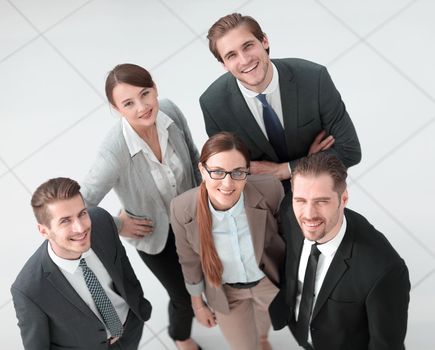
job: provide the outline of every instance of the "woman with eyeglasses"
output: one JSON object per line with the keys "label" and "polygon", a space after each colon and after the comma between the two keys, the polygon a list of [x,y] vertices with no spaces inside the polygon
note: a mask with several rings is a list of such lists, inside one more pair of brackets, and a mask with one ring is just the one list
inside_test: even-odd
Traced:
{"label": "woman with eyeglasses", "polygon": [[193,310],[198,321],[206,327],[212,327],[218,324],[231,349],[244,350],[271,349],[267,336],[270,325],[268,307],[278,291],[279,276],[278,269],[283,260],[284,252],[284,243],[278,232],[277,218],[279,206],[284,194],[282,185],[276,178],[270,175],[249,176],[249,153],[245,145],[234,134],[224,132],[213,135],[203,146],[198,165],[202,176],[201,185],[173,199],[171,203],[171,222],[176,239],[176,245],[187,289],[191,296]]}

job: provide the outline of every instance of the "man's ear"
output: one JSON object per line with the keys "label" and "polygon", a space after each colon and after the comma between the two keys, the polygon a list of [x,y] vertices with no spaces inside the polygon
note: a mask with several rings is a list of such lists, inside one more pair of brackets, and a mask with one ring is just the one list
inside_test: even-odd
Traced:
{"label": "man's ear", "polygon": [[347,205],[348,201],[348,192],[346,188],[345,191],[343,193],[341,198],[343,206],[344,208]]}
{"label": "man's ear", "polygon": [[224,62],[220,62],[225,71],[229,71],[229,70],[225,64]]}
{"label": "man's ear", "polygon": [[41,236],[45,238],[46,239],[50,238],[49,237],[49,230],[47,226],[42,224],[39,224],[38,222],[37,226],[39,233],[40,231]]}

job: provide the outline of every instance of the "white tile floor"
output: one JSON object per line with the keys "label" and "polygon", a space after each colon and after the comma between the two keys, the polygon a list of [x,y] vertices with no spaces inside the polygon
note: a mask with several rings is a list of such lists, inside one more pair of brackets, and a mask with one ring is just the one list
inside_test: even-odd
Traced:
{"label": "white tile floor", "polygon": [[[433,44],[435,3],[430,0],[346,0],[254,0],[250,1],[174,0],[0,0],[0,206],[3,246],[0,265],[5,266],[0,281],[0,313],[2,349],[13,350],[22,348],[10,295],[9,287],[21,267],[40,242],[29,204],[31,192],[43,181],[51,177],[63,175],[81,180],[95,157],[99,142],[115,120],[104,100],[103,91],[105,74],[117,63],[134,62],[149,68],[157,82],[160,96],[172,98],[187,116],[198,148],[207,139],[197,97],[223,70],[208,51],[205,34],[209,26],[220,16],[236,11],[255,16],[269,36],[272,57],[302,57],[327,65],[356,126],[362,146],[363,161],[351,170],[350,206],[364,214],[383,232],[406,260],[410,270],[412,285],[407,348],[413,350],[435,349],[435,319],[432,315],[435,305],[435,242],[433,226],[427,222],[433,214],[433,198],[435,194],[435,148],[432,142],[435,129],[435,48]],[[127,250],[147,295],[154,307],[154,313],[143,334],[141,350],[175,349],[166,332],[167,321],[165,292],[132,249]],[[208,350],[227,349],[218,329],[209,330],[194,324],[194,337]],[[297,349],[288,331],[270,334],[274,349]],[[110,193],[101,205],[114,213],[118,208],[116,197]]]}

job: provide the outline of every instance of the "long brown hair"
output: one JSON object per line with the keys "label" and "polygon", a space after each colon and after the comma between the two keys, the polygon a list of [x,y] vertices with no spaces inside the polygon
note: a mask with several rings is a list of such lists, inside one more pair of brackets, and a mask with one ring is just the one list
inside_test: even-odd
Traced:
{"label": "long brown hair", "polygon": [[[200,250],[200,255],[202,267],[205,275],[208,281],[212,286],[220,287],[222,280],[223,267],[215,247],[212,235],[212,218],[208,203],[208,193],[204,182],[202,182],[198,193],[197,216],[197,221],[199,230]],[[248,149],[236,135],[228,132],[222,132],[214,135],[207,140],[202,149],[199,161],[202,165],[206,164],[207,160],[215,154],[227,151],[236,150],[242,154],[246,161],[246,167],[249,168],[250,164],[250,158]]]}

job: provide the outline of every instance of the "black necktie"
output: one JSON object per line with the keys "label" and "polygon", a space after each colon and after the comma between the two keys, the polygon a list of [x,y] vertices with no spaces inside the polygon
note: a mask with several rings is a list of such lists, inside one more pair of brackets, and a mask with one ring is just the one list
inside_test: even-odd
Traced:
{"label": "black necktie", "polygon": [[297,327],[300,338],[306,341],[308,338],[308,332],[310,320],[313,308],[314,292],[316,272],[317,268],[318,260],[320,253],[321,253],[317,247],[317,243],[313,243],[311,248],[311,252],[309,257],[304,279],[302,295],[299,311],[297,323]]}
{"label": "black necktie", "polygon": [[267,101],[265,94],[260,94],[255,97],[262,103],[263,109],[263,119],[265,126],[266,132],[270,143],[274,149],[281,163],[289,161],[287,147],[284,130],[280,121],[276,113]]}
{"label": "black necktie", "polygon": [[84,278],[87,286],[99,312],[103,319],[103,320],[110,332],[112,337],[120,337],[123,332],[123,326],[116,311],[114,307],[97,278],[91,269],[88,267],[84,258],[82,258],[79,265],[82,269]]}

